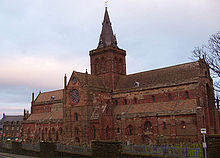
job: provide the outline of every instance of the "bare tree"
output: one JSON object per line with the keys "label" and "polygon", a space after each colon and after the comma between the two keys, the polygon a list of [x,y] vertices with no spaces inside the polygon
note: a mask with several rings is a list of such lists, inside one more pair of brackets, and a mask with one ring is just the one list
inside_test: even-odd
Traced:
{"label": "bare tree", "polygon": [[207,62],[211,71],[212,77],[214,80],[214,87],[215,91],[219,94],[220,92],[220,32],[218,32],[218,33],[211,35],[207,45],[205,45],[200,47],[196,47],[193,51],[193,56],[192,54],[193,59],[204,58],[206,62]]}

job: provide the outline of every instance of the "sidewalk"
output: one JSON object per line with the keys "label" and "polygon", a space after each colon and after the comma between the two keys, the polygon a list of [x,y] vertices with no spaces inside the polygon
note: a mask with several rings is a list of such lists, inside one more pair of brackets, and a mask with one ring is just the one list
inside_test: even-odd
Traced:
{"label": "sidewalk", "polygon": [[12,154],[8,153],[4,153],[0,152],[0,158],[37,158],[35,157],[22,155]]}

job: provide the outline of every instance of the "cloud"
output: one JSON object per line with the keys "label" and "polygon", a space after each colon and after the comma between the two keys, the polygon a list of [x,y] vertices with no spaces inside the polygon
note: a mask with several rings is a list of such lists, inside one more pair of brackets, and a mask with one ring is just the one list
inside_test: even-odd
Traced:
{"label": "cloud", "polygon": [[63,61],[59,61],[55,60],[52,58],[44,58],[28,56],[24,56],[20,57],[14,57],[9,59],[5,59],[0,63],[0,67],[4,68],[5,69],[0,69],[0,84],[5,85],[17,85],[28,86],[34,88],[39,88],[39,87],[47,89],[47,88],[62,87],[63,85],[63,77],[66,72],[69,76],[72,72],[72,70],[75,70],[84,72],[88,66],[83,62],[87,60],[86,59],[78,57],[77,59]]}
{"label": "cloud", "polygon": [[[11,0],[1,0],[0,3],[0,68],[0,96],[0,107],[6,105],[12,107],[26,107],[30,104],[31,92],[37,92],[40,90],[58,89],[63,87],[63,77],[65,73],[70,76],[73,70],[85,72],[85,69],[89,69],[89,60],[88,51],[92,49],[96,48],[101,30],[104,10],[104,0],[83,0],[79,1],[73,0],[21,0],[17,1]],[[108,8],[114,32],[116,33],[119,46],[127,51],[127,73],[133,73],[186,62],[190,61],[189,58],[194,47],[202,45],[208,40],[209,36],[219,30],[220,0],[214,0],[125,0],[110,0],[108,6]]]}

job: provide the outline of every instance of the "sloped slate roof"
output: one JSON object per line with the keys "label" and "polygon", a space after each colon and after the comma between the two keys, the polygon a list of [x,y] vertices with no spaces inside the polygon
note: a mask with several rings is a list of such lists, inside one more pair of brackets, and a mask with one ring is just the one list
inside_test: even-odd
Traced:
{"label": "sloped slate roof", "polygon": [[54,100],[58,100],[63,99],[63,89],[58,90],[46,92],[43,92],[39,94],[35,100],[35,103],[49,101],[53,100],[50,98],[53,96],[54,96]]}
{"label": "sloped slate roof", "polygon": [[143,72],[138,73],[125,76],[121,76],[116,86],[116,90],[128,89],[135,88],[134,82],[139,82],[139,87],[135,87],[138,88],[153,88],[160,87],[169,86],[186,83],[194,82],[198,81],[199,73],[199,61],[195,61],[197,62],[193,62],[174,66],[159,69]]}
{"label": "sloped slate roof", "polygon": [[77,77],[79,80],[79,81],[82,85],[86,85],[86,84],[90,87],[96,88],[100,88],[104,89],[106,88],[104,82],[101,77],[100,77],[93,75],[79,72],[75,72]]}
{"label": "sloped slate roof", "polygon": [[176,101],[162,102],[154,103],[138,104],[126,105],[120,106],[116,106],[114,109],[114,114],[117,115],[121,115],[138,114],[136,113],[140,114],[146,112],[156,114],[156,113],[160,114],[168,114],[171,112],[175,112],[175,114],[188,112],[190,111],[195,113],[196,109],[196,100],[194,99],[189,99],[187,100]]}
{"label": "sloped slate roof", "polygon": [[3,122],[9,121],[10,122],[14,121],[15,122],[19,121],[23,121],[23,116],[21,115],[5,115],[4,119],[3,117]]}
{"label": "sloped slate roof", "polygon": [[30,121],[34,121],[39,120],[39,121],[44,120],[49,120],[54,119],[52,120],[57,119],[63,119],[63,112],[61,109],[60,111],[45,113],[37,113],[31,114],[29,118],[26,120]]}

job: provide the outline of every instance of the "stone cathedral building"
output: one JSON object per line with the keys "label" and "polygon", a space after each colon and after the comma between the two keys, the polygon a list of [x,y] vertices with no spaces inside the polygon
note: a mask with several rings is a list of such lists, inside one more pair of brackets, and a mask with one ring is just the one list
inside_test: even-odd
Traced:
{"label": "stone cathedral building", "polygon": [[[206,128],[209,135],[212,134],[220,133],[219,124],[219,117],[215,106],[213,86],[208,66],[203,58],[197,61],[169,67],[127,75],[126,72],[126,51],[118,47],[116,37],[114,36],[108,12],[106,7],[102,25],[102,29],[97,48],[89,52],[91,68],[91,75],[87,71],[84,73],[74,71],[68,81],[66,75],[64,78],[64,88],[59,90],[39,93],[37,97],[32,96],[31,113],[23,123],[23,139],[26,141],[38,142],[36,141],[56,141],[61,143],[84,144],[88,144],[93,140],[108,140],[121,141],[125,143],[136,144],[144,144],[160,142],[180,142],[189,141],[196,142],[201,140],[200,128]],[[25,112],[25,116],[29,115]]]}

